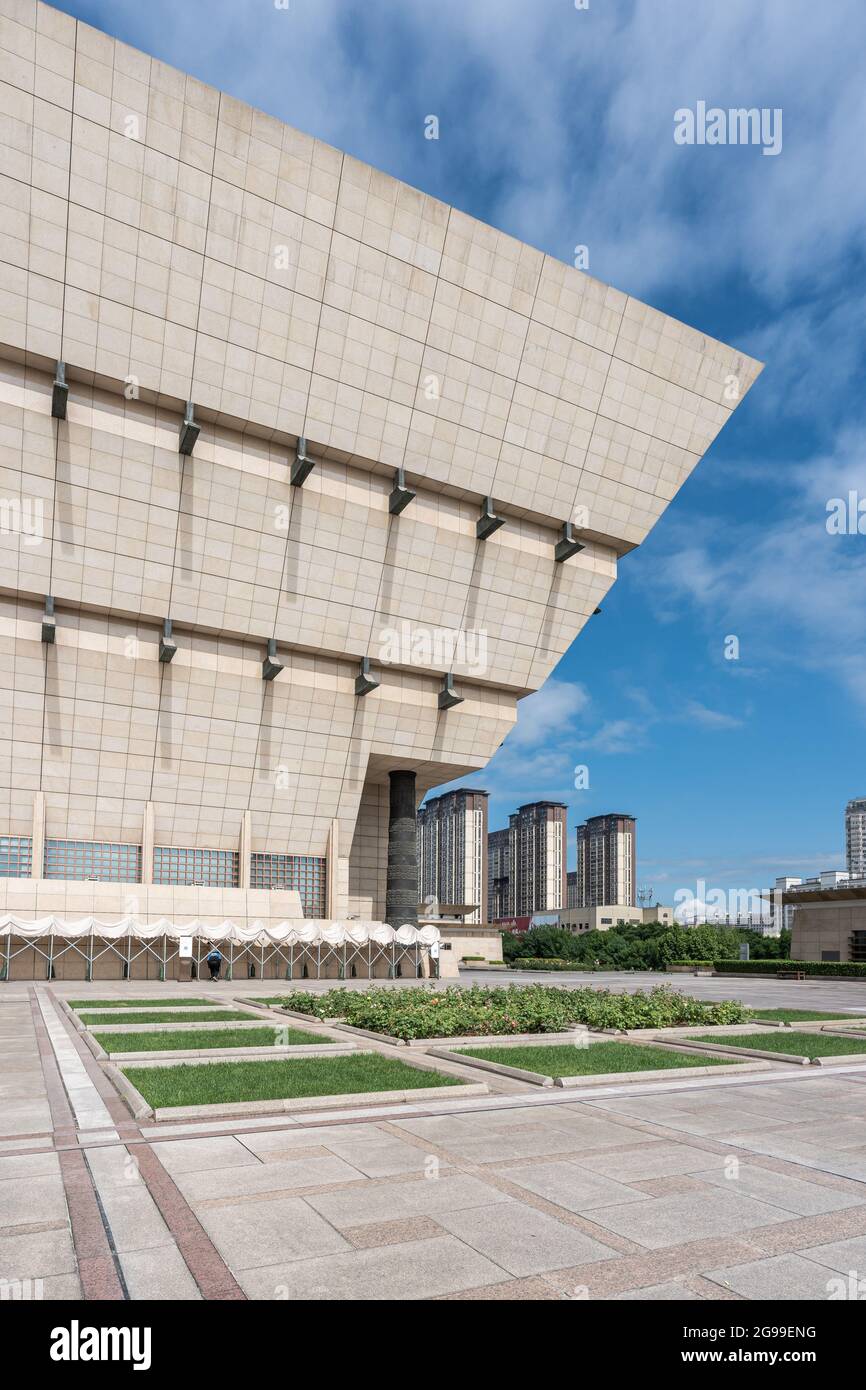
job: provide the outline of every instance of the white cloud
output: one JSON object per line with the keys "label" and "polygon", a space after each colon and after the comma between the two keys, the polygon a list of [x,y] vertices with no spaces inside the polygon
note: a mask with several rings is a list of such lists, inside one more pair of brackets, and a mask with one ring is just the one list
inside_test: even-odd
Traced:
{"label": "white cloud", "polygon": [[685,721],[697,724],[709,729],[730,729],[742,727],[743,720],[727,713],[709,708],[697,701],[691,699],[686,705],[682,713],[682,717]]}
{"label": "white cloud", "polygon": [[558,680],[551,676],[542,688],[519,702],[517,724],[506,739],[506,747],[511,751],[536,747],[550,738],[565,736],[573,725],[575,718],[586,711],[590,703],[589,693],[582,684]]}
{"label": "white cloud", "polygon": [[720,651],[723,634],[735,634],[740,640],[740,660],[747,666],[794,667],[833,678],[866,711],[866,608],[859,600],[866,587],[866,549],[860,536],[827,534],[827,501],[853,490],[866,499],[866,431],[848,430],[841,432],[833,449],[803,463],[791,463],[787,469],[788,487],[779,492],[779,510],[772,524],[747,515],[739,521],[687,523],[671,519],[665,565],[646,573],[645,583],[667,614],[685,601],[695,606],[707,626],[717,631]]}

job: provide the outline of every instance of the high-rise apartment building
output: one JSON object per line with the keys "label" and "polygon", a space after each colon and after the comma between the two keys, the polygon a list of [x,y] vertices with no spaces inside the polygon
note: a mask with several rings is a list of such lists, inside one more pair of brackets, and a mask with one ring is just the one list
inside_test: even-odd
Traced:
{"label": "high-rise apartment building", "polygon": [[488,908],[490,921],[497,921],[509,915],[510,887],[510,832],[507,828],[488,833]]}
{"label": "high-rise apartment building", "polygon": [[866,878],[866,797],[849,800],[846,808],[845,823],[847,869],[851,878]]}
{"label": "high-rise apartment building", "polygon": [[440,904],[473,906],[473,911],[465,915],[465,922],[484,923],[487,919],[488,876],[487,857],[488,792],[481,790],[459,788],[426,801],[418,813],[418,865],[419,901],[422,905],[433,899]]}
{"label": "high-rise apartment building", "polygon": [[521,916],[540,911],[562,910],[566,906],[567,808],[563,803],[537,802],[522,806],[509,819],[509,915]]}
{"label": "high-rise apartment building", "polygon": [[579,906],[578,898],[579,888],[578,874],[576,870],[567,872],[567,897],[566,906],[568,909]]}
{"label": "high-rise apartment building", "polygon": [[576,906],[585,907],[607,904],[636,906],[636,821],[632,816],[620,814],[606,814],[589,818],[577,828],[577,869]]}

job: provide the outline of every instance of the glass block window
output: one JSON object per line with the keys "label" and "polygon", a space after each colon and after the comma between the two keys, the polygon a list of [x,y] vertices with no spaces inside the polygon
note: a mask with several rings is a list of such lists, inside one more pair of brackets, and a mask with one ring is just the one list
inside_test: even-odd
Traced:
{"label": "glass block window", "polygon": [[224,850],[156,846],[154,850],[154,867],[153,880],[155,884],[198,885],[209,887],[233,887],[239,884],[239,857],[237,852]]}
{"label": "glass block window", "polygon": [[0,839],[0,877],[30,877],[32,862],[32,841],[30,836],[8,836],[2,835]]}
{"label": "glass block window", "polygon": [[45,879],[90,880],[106,882],[141,882],[141,846],[132,844],[58,839],[47,839],[45,845]]}
{"label": "glass block window", "polygon": [[276,891],[295,890],[299,892],[305,917],[319,919],[325,917],[325,875],[326,861],[324,857],[270,853],[252,853],[251,858],[251,887]]}

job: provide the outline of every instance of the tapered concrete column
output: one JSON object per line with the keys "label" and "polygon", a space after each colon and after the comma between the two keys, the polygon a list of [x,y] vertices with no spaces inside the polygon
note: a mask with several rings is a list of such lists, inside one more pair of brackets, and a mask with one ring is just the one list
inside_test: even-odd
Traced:
{"label": "tapered concrete column", "polygon": [[415,771],[401,770],[389,772],[390,789],[385,916],[387,923],[396,928],[406,924],[417,925],[418,909],[417,827],[416,814]]}

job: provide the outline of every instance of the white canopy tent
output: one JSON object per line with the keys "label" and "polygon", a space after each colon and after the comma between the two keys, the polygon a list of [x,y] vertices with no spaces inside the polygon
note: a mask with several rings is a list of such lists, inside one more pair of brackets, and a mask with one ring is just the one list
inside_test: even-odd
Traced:
{"label": "white canopy tent", "polygon": [[73,920],[55,916],[32,920],[8,913],[0,916],[0,979],[9,979],[12,960],[29,950],[45,961],[47,978],[54,978],[56,962],[71,952],[85,962],[84,978],[92,979],[94,962],[109,954],[119,959],[123,966],[122,978],[130,978],[135,961],[154,959],[164,980],[168,966],[183,958],[195,962],[196,972],[211,946],[217,945],[225,958],[228,979],[242,963],[249,974],[263,978],[267,967],[279,968],[286,978],[333,976],[340,978],[381,975],[392,977],[404,974],[404,965],[414,974],[426,973],[439,956],[440,935],[436,925],[394,927],[380,922],[314,920],[286,921],[274,924],[256,921],[244,926],[228,919],[216,924],[193,920],[181,923],[166,918],[146,923],[133,916],[108,921],[89,916]]}

